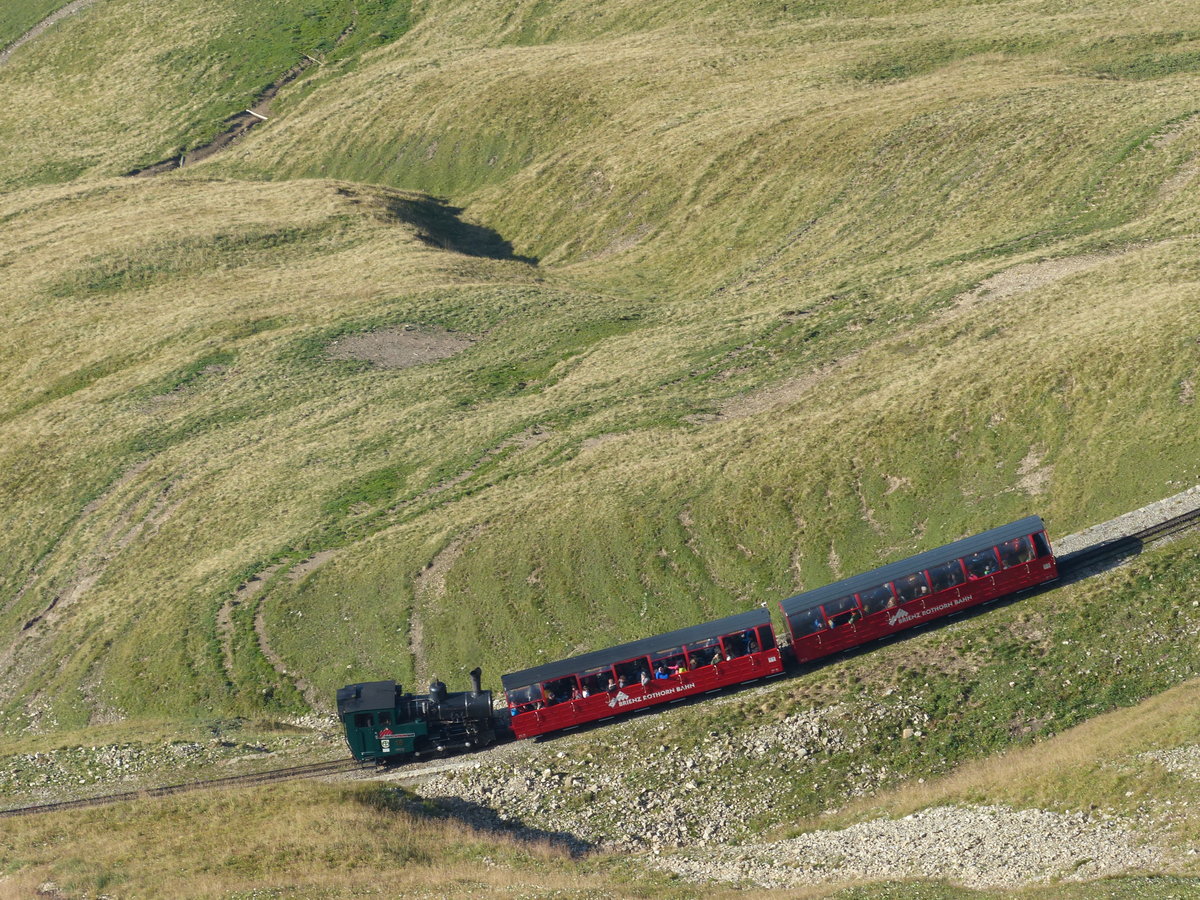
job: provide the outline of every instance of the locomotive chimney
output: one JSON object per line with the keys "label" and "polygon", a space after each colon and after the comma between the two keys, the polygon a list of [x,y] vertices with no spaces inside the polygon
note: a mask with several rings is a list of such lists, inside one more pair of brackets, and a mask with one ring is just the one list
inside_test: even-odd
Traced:
{"label": "locomotive chimney", "polygon": [[470,671],[469,675],[471,679],[472,689],[471,693],[473,697],[477,697],[482,693],[481,680],[481,667],[477,667]]}

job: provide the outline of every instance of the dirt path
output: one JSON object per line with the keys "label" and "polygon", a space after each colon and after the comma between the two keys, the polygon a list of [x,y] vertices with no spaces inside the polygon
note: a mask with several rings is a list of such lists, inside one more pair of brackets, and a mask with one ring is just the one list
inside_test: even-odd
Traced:
{"label": "dirt path", "polygon": [[409,627],[410,652],[412,656],[414,675],[417,684],[423,684],[429,675],[424,644],[423,611],[429,606],[444,599],[446,575],[465,550],[466,546],[486,530],[486,526],[478,525],[456,536],[441,550],[434,557],[414,580],[414,598]]}
{"label": "dirt path", "polygon": [[93,4],[96,0],[73,0],[73,1],[45,18],[31,29],[6,47],[0,53],[0,65],[4,65],[15,51],[24,44],[36,38],[49,28],[64,18]]}
{"label": "dirt path", "polygon": [[269,118],[272,101],[282,87],[291,82],[315,62],[307,56],[294,66],[278,80],[265,89],[248,109],[229,116],[225,121],[226,128],[207,144],[186,152],[180,156],[167,159],[146,167],[125,173],[127,177],[149,177],[197,163],[216,154],[243,136],[254,127]]}
{"label": "dirt path", "polygon": [[[223,666],[230,682],[235,684],[233,639],[234,635],[233,609],[244,603],[255,603],[253,625],[258,648],[280,678],[290,681],[314,712],[322,709],[321,694],[301,675],[288,669],[284,660],[271,646],[266,625],[262,592],[267,583],[284,568],[284,564],[276,564],[266,568],[243,583],[222,606],[217,615],[217,630],[222,649]],[[326,549],[288,567],[284,574],[287,580],[294,583],[301,580],[335,557],[339,551]]]}
{"label": "dirt path", "polygon": [[974,288],[956,298],[956,306],[967,306],[982,302],[992,302],[1020,295],[1043,288],[1073,275],[1088,271],[1136,250],[1143,249],[1145,245],[1140,244],[1116,251],[1083,254],[1015,265],[985,279]]}
{"label": "dirt path", "polygon": [[[225,121],[226,128],[207,144],[188,151],[177,157],[173,157],[148,166],[125,173],[126,177],[150,177],[197,163],[214,155],[242,137],[254,127],[269,119],[272,101],[281,89],[318,61],[306,54],[280,78],[266,88],[248,109],[229,116]],[[333,45],[336,49],[357,28],[358,10],[356,6],[351,8],[351,22],[340,34]],[[82,0],[89,3],[94,0]]]}
{"label": "dirt path", "polygon": [[18,677],[22,668],[35,663],[41,651],[41,644],[52,636],[54,623],[73,605],[85,599],[105,574],[112,561],[137,540],[152,537],[174,513],[180,502],[172,497],[172,485],[168,483],[159,488],[156,495],[145,489],[138,490],[118,501],[118,495],[133,486],[148,468],[150,461],[142,461],[129,468],[98,497],[85,506],[76,522],[55,547],[31,572],[18,594],[18,600],[40,580],[47,561],[61,552],[95,526],[103,510],[109,510],[112,520],[75,560],[69,574],[55,587],[47,603],[35,614],[26,620],[12,642],[0,654],[0,672],[4,678]]}
{"label": "dirt path", "polygon": [[[322,708],[320,693],[301,675],[288,669],[284,660],[271,646],[266,625],[262,592],[267,583],[285,567],[275,563],[244,582],[222,606],[217,617],[217,628],[222,650],[222,658],[226,674],[231,683],[235,683],[233,639],[234,634],[233,609],[244,603],[255,603],[253,624],[256,642],[260,651],[281,679],[289,680],[314,712]],[[337,551],[323,551],[291,566],[285,574],[289,581],[298,581],[335,556]]]}
{"label": "dirt path", "polygon": [[223,663],[227,678],[231,683],[235,683],[233,642],[233,608],[244,603],[254,601],[270,578],[280,569],[281,565],[273,565],[257,574],[238,587],[233,596],[225,601],[218,613],[217,620],[218,636],[222,647]]}
{"label": "dirt path", "polygon": [[275,670],[282,677],[290,680],[303,697],[309,708],[315,712],[324,707],[320,702],[320,695],[313,685],[300,675],[289,671],[283,659],[274,651],[269,642],[265,621],[265,605],[260,601],[255,612],[254,621],[254,629],[259,649]]}

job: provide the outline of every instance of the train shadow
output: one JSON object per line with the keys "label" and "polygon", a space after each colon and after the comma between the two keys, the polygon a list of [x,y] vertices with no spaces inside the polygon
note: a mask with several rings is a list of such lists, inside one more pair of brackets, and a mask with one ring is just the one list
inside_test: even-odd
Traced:
{"label": "train shadow", "polygon": [[523,844],[549,846],[574,858],[580,858],[597,849],[595,845],[569,832],[545,830],[518,820],[501,818],[498,812],[486,806],[457,797],[441,797],[434,799],[427,799],[410,810],[432,818],[449,819],[477,830],[503,836]]}
{"label": "train shadow", "polygon": [[1059,586],[1076,583],[1088,577],[1116,568],[1142,553],[1145,548],[1145,542],[1137,537],[1122,537],[1096,543],[1064,555],[1058,559],[1060,578],[1053,586]]}

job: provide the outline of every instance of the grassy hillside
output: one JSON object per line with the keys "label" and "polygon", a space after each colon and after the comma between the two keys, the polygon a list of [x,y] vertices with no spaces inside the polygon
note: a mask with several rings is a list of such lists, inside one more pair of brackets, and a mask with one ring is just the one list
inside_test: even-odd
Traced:
{"label": "grassy hillside", "polygon": [[[1175,4],[1057,3],[688,4],[273,2],[180,0],[168,18],[146,0],[110,0],[62,22],[0,67],[1,198],[0,475],[0,718],[6,731],[69,729],[130,717],[285,714],[328,708],[334,687],[362,678],[458,678],[478,661],[489,674],[740,609],[1034,511],[1059,535],[1200,480],[1197,206],[1199,24]],[[201,144],[308,53],[320,58],[276,97],[269,121],[208,162],[148,181],[118,175]],[[326,353],[336,340],[376,332],[473,338],[463,353],[413,368],[384,368]]]}

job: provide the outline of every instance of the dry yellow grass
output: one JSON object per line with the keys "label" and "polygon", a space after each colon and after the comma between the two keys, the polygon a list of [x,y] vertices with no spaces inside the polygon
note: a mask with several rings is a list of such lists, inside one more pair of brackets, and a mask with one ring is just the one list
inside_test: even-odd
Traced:
{"label": "dry yellow grass", "polygon": [[[0,899],[28,898],[51,881],[61,897],[204,898],[269,896],[329,898],[373,896],[414,897],[586,898],[590,900],[683,899],[696,896],[696,887],[634,869],[622,855],[571,852],[555,836],[534,831],[478,828],[428,808],[413,796],[381,784],[351,787],[312,783],[213,792],[7,820],[0,842],[7,873],[0,877]],[[806,898],[828,895],[827,889],[784,893],[709,887],[703,892],[710,897]]]}

